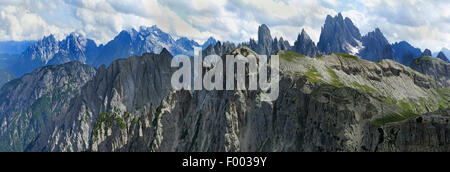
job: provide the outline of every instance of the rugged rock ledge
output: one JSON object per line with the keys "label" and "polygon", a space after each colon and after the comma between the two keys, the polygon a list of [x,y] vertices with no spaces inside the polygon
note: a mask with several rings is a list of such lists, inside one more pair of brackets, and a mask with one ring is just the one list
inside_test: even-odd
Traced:
{"label": "rugged rock ledge", "polygon": [[42,128],[46,125],[48,120],[52,118],[52,114],[67,109],[70,101],[77,94],[81,87],[93,77],[96,72],[95,68],[83,64],[79,62],[71,62],[65,64],[40,68],[33,72],[24,76],[20,79],[16,79],[4,85],[0,91],[0,120],[1,124],[0,129],[0,151],[23,151],[28,144],[37,136]]}
{"label": "rugged rock ledge", "polygon": [[427,75],[431,77],[441,84],[445,87],[450,88],[450,63],[444,61],[438,58],[434,58],[429,56],[424,56],[414,60],[411,65],[411,68],[422,73]]}
{"label": "rugged rock ledge", "polygon": [[[359,151],[449,151],[447,137],[441,135],[448,130],[448,110],[436,110],[449,108],[450,91],[435,84],[434,80],[391,60],[384,60],[379,63],[369,62],[347,54],[335,54],[319,56],[312,58],[285,51],[280,51],[281,63],[280,97],[275,102],[263,102],[260,98],[266,95],[259,91],[173,91],[170,87],[170,78],[173,70],[170,66],[171,56],[166,50],[160,55],[152,54],[116,61],[108,68],[101,67],[95,77],[83,87],[81,93],[73,99],[68,109],[57,113],[51,123],[28,148],[27,151],[193,151]],[[391,133],[392,128],[399,128],[398,133]],[[250,49],[243,47],[249,54],[253,54]],[[408,127],[417,130],[412,134]],[[430,129],[433,125],[437,130]]]}

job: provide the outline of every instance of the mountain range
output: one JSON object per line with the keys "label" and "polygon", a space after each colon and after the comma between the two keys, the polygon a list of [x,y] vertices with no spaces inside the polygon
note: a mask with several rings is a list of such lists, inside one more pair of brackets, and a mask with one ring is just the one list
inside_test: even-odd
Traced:
{"label": "mountain range", "polygon": [[72,33],[62,40],[58,41],[53,34],[45,37],[41,40],[33,43],[13,61],[8,63],[14,63],[7,68],[17,76],[21,76],[43,66],[50,65],[54,65],[66,63],[72,61],[78,61],[85,64],[89,64],[98,67],[103,64],[109,65],[113,61],[117,59],[140,55],[146,52],[151,52],[158,53],[164,48],[168,49],[173,54],[181,54],[193,56],[193,47],[206,47],[210,45],[215,45],[217,41],[211,37],[202,45],[185,37],[174,40],[172,36],[162,31],[156,26],[150,27],[140,27],[139,30],[132,29],[122,31],[111,41],[104,45],[97,45],[94,41],[76,33]]}
{"label": "mountain range", "polygon": [[[404,41],[392,44],[386,39],[379,28],[362,36],[350,18],[340,15],[327,17],[317,46],[304,29],[300,30],[297,38],[292,45],[282,37],[274,39],[268,26],[263,24],[258,27],[258,40],[252,39],[247,42],[236,44],[209,38],[203,45],[183,36],[176,39],[156,26],[125,30],[119,33],[114,39],[103,45],[98,45],[92,40],[74,32],[60,41],[51,35],[33,43],[19,55],[6,58],[13,63],[7,67],[11,72],[0,70],[0,113],[0,151],[63,152],[84,152],[88,151],[111,152],[229,152],[248,151],[253,152],[314,151],[352,152],[415,151],[450,151],[450,66],[445,49],[434,56],[429,49],[421,50]],[[177,68],[171,68],[171,60],[175,55],[182,54],[192,56],[194,47],[203,47],[203,55],[217,54],[225,61],[225,55],[248,57],[249,54],[278,55],[280,59],[279,99],[271,102],[261,101],[267,94],[259,90],[212,90],[174,90],[171,86],[171,77]]]}
{"label": "mountain range", "polygon": [[[113,61],[117,59],[140,55],[146,52],[159,53],[164,47],[173,55],[183,54],[189,56],[193,56],[193,47],[201,47],[205,50],[212,46],[208,51],[215,49],[214,53],[223,54],[239,46],[246,46],[259,54],[273,55],[282,50],[288,50],[312,57],[320,54],[341,53],[345,53],[357,56],[370,61],[380,61],[383,59],[392,59],[405,65],[410,66],[413,60],[423,56],[421,50],[404,41],[398,43],[390,44],[383,34],[381,30],[377,28],[363,36],[361,35],[359,30],[348,17],[344,18],[341,13],[334,17],[327,15],[317,46],[311,39],[304,29],[301,30],[296,41],[292,45],[282,37],[278,38],[272,38],[270,28],[264,24],[258,28],[258,40],[250,39],[249,42],[237,45],[227,42],[221,42],[220,47],[215,47],[218,41],[211,37],[202,45],[193,40],[185,37],[181,37],[176,40],[169,34],[163,31],[156,26],[146,27],[140,27],[138,30],[134,29],[125,30],[119,33],[115,38],[104,45],[97,45],[94,41],[76,33],[71,33],[64,39],[59,41],[52,35],[45,37],[41,40],[36,42],[31,41],[23,42],[0,42],[0,45],[5,45],[5,49],[15,44],[17,48],[8,51],[8,53],[17,53],[18,50],[25,50],[19,55],[0,55],[0,67],[8,70],[12,72],[17,76],[21,76],[43,66],[61,64],[72,61],[78,61],[98,67],[103,64],[108,65]],[[448,62],[448,49],[443,49],[441,54],[434,54],[434,57],[438,57]],[[431,51],[427,51],[424,56],[432,56]]]}
{"label": "mountain range", "polygon": [[[170,77],[174,70],[170,65],[172,55],[164,48],[160,54],[146,53],[142,55],[113,61],[109,67],[101,66],[91,80],[85,84],[71,100],[66,102],[62,109],[53,112],[47,123],[35,138],[26,146],[25,151],[48,151],[63,152],[67,151],[132,152],[181,152],[291,151],[448,151],[448,141],[443,133],[448,130],[450,90],[441,87],[432,79],[392,60],[383,60],[379,63],[367,61],[354,56],[337,53],[310,58],[288,51],[279,51],[281,76],[280,85],[281,95],[275,102],[264,102],[259,98],[266,93],[259,91],[236,90],[224,91],[192,91],[186,90],[176,91],[169,88]],[[234,55],[257,54],[245,45],[228,53]],[[33,74],[28,76],[39,80],[39,75]],[[17,85],[6,88],[10,89],[21,88]],[[56,65],[56,69],[65,67]]]}

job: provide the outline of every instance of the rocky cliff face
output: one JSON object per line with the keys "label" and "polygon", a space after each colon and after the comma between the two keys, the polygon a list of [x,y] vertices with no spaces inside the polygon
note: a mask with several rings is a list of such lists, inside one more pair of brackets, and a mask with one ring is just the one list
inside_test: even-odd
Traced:
{"label": "rocky cliff face", "polygon": [[411,68],[422,73],[427,75],[439,82],[439,83],[445,87],[450,87],[450,63],[445,62],[442,60],[438,58],[434,58],[429,56],[424,56],[414,60],[411,65]]}
{"label": "rocky cliff face", "polygon": [[12,81],[4,85],[0,91],[0,151],[23,151],[26,146],[39,134],[40,129],[44,127],[52,116],[53,112],[58,112],[68,108],[69,102],[78,92],[81,87],[95,75],[96,71],[93,67],[81,64],[80,62],[72,62],[57,66],[51,66],[40,68],[35,71],[20,78]]}
{"label": "rocky cliff face", "polygon": [[273,41],[269,28],[266,26],[268,25],[262,24],[258,29],[258,47],[256,52],[259,54],[266,55],[271,55],[273,51]]}
{"label": "rocky cliff face", "polygon": [[[54,117],[42,131],[38,138],[28,148],[29,151],[86,151],[91,149],[91,145],[98,139],[103,139],[111,135],[113,126],[122,129],[128,128],[133,122],[138,122],[139,117],[143,114],[149,113],[152,107],[159,107],[162,99],[166,97],[171,89],[170,85],[171,73],[170,63],[172,56],[165,48],[160,55],[146,53],[140,57],[133,57],[115,61],[107,68],[103,65],[99,69],[96,76],[83,87],[79,95],[72,99],[67,109],[55,112]],[[115,136],[122,137],[129,137],[124,133]],[[110,148],[115,150],[113,145],[109,145]],[[143,134],[140,130],[135,134]]]}
{"label": "rocky cliff face", "polygon": [[310,57],[314,57],[319,54],[318,48],[317,48],[315,44],[311,39],[304,29],[302,29],[301,34],[299,34],[297,39],[293,46],[292,51],[305,55]]}
{"label": "rocky cliff face", "polygon": [[394,55],[391,46],[388,41],[384,36],[382,32],[378,28],[374,30],[376,31],[370,32],[366,35],[362,37],[362,41],[364,48],[357,54],[362,58],[370,61],[374,61],[377,62],[382,60],[383,59],[394,59]]}
{"label": "rocky cliff face", "polygon": [[430,152],[448,152],[450,148],[449,134],[450,128],[449,119],[450,121],[450,109],[441,109],[434,112],[428,113],[412,118],[399,122],[388,124],[379,128],[372,127],[370,129],[372,133],[379,133],[373,135],[373,140],[377,140],[379,142],[373,143],[373,150],[383,152],[421,152],[425,151]]}
{"label": "rocky cliff face", "polygon": [[[69,108],[53,115],[57,116],[29,147],[27,151],[217,151],[392,151],[413,150],[417,151],[448,150],[449,143],[442,134],[436,141],[434,137],[425,141],[425,137],[434,136],[447,129],[438,126],[447,126],[445,113],[439,112],[432,113],[433,119],[439,119],[438,125],[431,124],[432,119],[419,114],[449,108],[450,90],[438,87],[433,80],[425,76],[391,60],[384,60],[379,63],[369,62],[350,55],[340,54],[325,55],[309,58],[284,51],[280,54],[281,62],[280,98],[273,102],[262,102],[261,97],[267,96],[259,91],[174,91],[170,89],[170,74],[175,69],[170,68],[170,54],[163,51],[162,55],[152,54],[116,61],[108,68],[101,67],[96,77],[82,88],[81,93],[72,100]],[[244,55],[255,54],[250,49],[242,47],[230,53]],[[416,127],[418,137],[411,137],[409,128]],[[417,120],[426,125],[408,124]],[[394,127],[401,128],[400,132],[390,132]],[[440,131],[427,128],[433,126]],[[410,143],[411,138],[416,141]]]}
{"label": "rocky cliff face", "polygon": [[334,52],[337,53],[342,53],[355,54],[359,52],[363,47],[361,40],[361,35],[358,29],[352,22],[348,17],[344,19],[341,13],[339,13],[338,16],[332,17],[328,15],[326,19],[325,23],[322,29],[319,42],[317,45],[320,52],[325,54],[329,54]]}

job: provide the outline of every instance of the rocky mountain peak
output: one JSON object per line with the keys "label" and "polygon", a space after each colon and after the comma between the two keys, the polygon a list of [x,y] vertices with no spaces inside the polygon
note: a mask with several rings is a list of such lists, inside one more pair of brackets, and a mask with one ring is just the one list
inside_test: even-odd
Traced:
{"label": "rocky mountain peak", "polygon": [[336,17],[327,16],[327,17],[321,33],[320,38],[318,45],[318,49],[323,53],[328,54],[334,52],[339,52],[343,53],[354,54],[358,53],[361,48],[362,50],[361,35],[358,29],[352,22],[348,17],[344,19],[340,12]]}
{"label": "rocky mountain peak", "polygon": [[58,44],[60,44],[60,48],[62,48],[69,51],[84,51],[86,47],[88,41],[87,38],[82,35],[73,32],[70,34],[63,40]]}
{"label": "rocky mountain peak", "polygon": [[407,42],[406,41],[402,41],[400,42],[399,42],[392,44],[392,49],[394,53],[394,59],[404,65],[409,66],[411,65],[412,61],[416,58],[420,57],[422,52],[421,51],[419,48],[416,48],[411,45]]}
{"label": "rocky mountain peak", "polygon": [[392,50],[391,46],[388,41],[384,36],[380,29],[376,28],[375,30],[362,37],[362,44],[364,48],[358,53],[359,56],[367,60],[374,61],[380,61],[383,59],[394,59],[394,54]]}
{"label": "rocky mountain peak", "polygon": [[431,50],[427,49],[425,49],[421,55],[422,56],[427,56],[431,57],[432,55],[432,54]]}
{"label": "rocky mountain peak", "polygon": [[446,62],[450,62],[450,61],[442,51],[440,51],[437,56],[437,58],[438,58]]}
{"label": "rocky mountain peak", "polygon": [[311,39],[304,29],[302,29],[301,34],[299,34],[297,39],[294,44],[293,51],[307,56],[314,57],[319,54],[318,49],[315,44]]}
{"label": "rocky mountain peak", "polygon": [[207,40],[207,41],[204,42],[202,46],[203,49],[206,49],[208,46],[213,45],[213,46],[216,45],[217,41],[215,38],[211,37],[210,36]]}
{"label": "rocky mountain peak", "polygon": [[160,53],[161,56],[166,57],[172,57],[171,53],[165,48],[164,47]]}
{"label": "rocky mountain peak", "polygon": [[279,47],[281,47],[277,50],[275,51],[282,50],[290,50],[291,48],[291,47],[288,41],[283,39],[283,37],[280,37],[279,44],[280,44]]}
{"label": "rocky mountain peak", "polygon": [[271,55],[273,52],[273,40],[269,29],[267,25],[263,24],[258,28],[258,48],[257,53],[263,55]]}
{"label": "rocky mountain peak", "polygon": [[48,35],[50,36],[44,36],[42,40],[38,41],[39,42],[52,43],[57,42],[56,38],[55,37],[53,34]]}

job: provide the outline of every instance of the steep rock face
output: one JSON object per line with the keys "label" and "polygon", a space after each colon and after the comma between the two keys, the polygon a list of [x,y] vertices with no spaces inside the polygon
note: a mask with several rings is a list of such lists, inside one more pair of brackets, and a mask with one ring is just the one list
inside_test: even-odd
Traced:
{"label": "steep rock face", "polygon": [[20,78],[12,81],[4,85],[0,91],[0,121],[1,125],[0,130],[0,151],[23,151],[26,146],[33,140],[51,117],[53,112],[58,112],[68,108],[69,102],[78,92],[81,87],[95,75],[96,71],[93,67],[81,64],[80,62],[72,62],[56,66],[51,66],[40,68],[35,71]]}
{"label": "steep rock face", "polygon": [[314,57],[319,54],[318,49],[315,44],[310,38],[308,34],[306,33],[304,29],[303,28],[301,34],[299,34],[297,39],[294,44],[293,51],[310,57]]}
{"label": "steep rock face", "polygon": [[450,139],[449,141],[450,125],[449,123],[450,119],[450,109],[441,109],[437,111],[428,113],[399,122],[389,124],[380,128],[372,127],[369,129],[374,134],[372,139],[379,141],[373,144],[373,150],[383,152],[425,152],[423,151],[432,152],[448,152],[450,149]]}
{"label": "steep rock face", "polygon": [[[280,55],[281,80],[279,81],[280,95],[275,102],[263,102],[260,98],[268,95],[260,91],[172,91],[168,85],[170,74],[170,57],[166,59],[164,55],[147,54],[142,57],[116,61],[107,69],[101,68],[96,77],[83,88],[79,96],[73,99],[69,109],[61,114],[29,147],[28,151],[213,151],[385,151],[380,144],[386,140],[378,129],[415,117],[420,113],[434,111],[440,107],[449,108],[450,91],[440,90],[432,80],[413,70],[391,60],[383,60],[379,64],[359,59],[353,56],[336,54],[307,58],[286,53]],[[422,142],[417,151],[426,151],[431,146],[445,151],[447,143],[440,145],[435,142]],[[244,55],[253,54],[252,50],[242,47],[230,53]],[[419,127],[417,130],[422,131],[424,136],[431,136],[437,131]],[[408,137],[398,138],[396,143],[404,143]]]}
{"label": "steep rock face", "polygon": [[[115,61],[107,68],[101,66],[96,76],[83,87],[80,92],[71,102],[67,109],[55,113],[53,118],[33,143],[29,145],[27,151],[85,151],[90,149],[90,144],[96,140],[111,135],[111,126],[114,120],[121,124],[120,128],[124,127],[136,119],[140,113],[148,112],[153,107],[159,107],[162,99],[168,95],[170,88],[170,82],[172,70],[170,67],[172,57],[166,49],[163,49],[160,55],[147,53],[140,57],[133,57]],[[117,115],[118,112],[129,112]]]}
{"label": "steep rock face", "polygon": [[416,48],[411,45],[408,42],[404,41],[400,41],[402,42],[395,43],[392,45],[392,49],[394,54],[394,60],[404,65],[409,66],[410,66],[414,59],[415,59],[421,56],[422,51],[418,48]]}
{"label": "steep rock face", "polygon": [[57,41],[53,35],[44,38],[36,43],[32,45],[24,52],[19,56],[17,64],[10,67],[14,74],[18,76],[22,76],[23,74],[31,72],[40,67],[47,65],[54,65],[66,63],[72,61],[78,61],[84,63],[88,63],[90,58],[91,59],[95,58],[98,54],[98,48],[94,41],[88,39],[81,35],[75,33],[71,33],[71,34],[61,41]]}
{"label": "steep rock face", "polygon": [[320,39],[317,45],[320,52],[325,54],[336,53],[342,53],[355,54],[359,52],[359,50],[363,48],[361,41],[361,35],[358,29],[352,22],[349,18],[344,18],[340,12],[336,17],[327,16],[326,20],[321,32]]}
{"label": "steep rock face", "polygon": [[358,56],[362,57],[364,59],[377,62],[382,60],[383,59],[394,59],[394,55],[391,46],[388,41],[384,36],[378,27],[375,31],[371,32],[370,32],[366,35],[362,37],[362,42],[364,47],[358,54]]}
{"label": "steep rock face", "polygon": [[440,59],[427,56],[423,56],[423,57],[416,59],[412,62],[411,67],[413,69],[429,76],[434,79],[440,83],[445,87],[450,87],[450,63],[445,62]]}
{"label": "steep rock face", "polygon": [[257,53],[263,55],[271,55],[273,51],[273,41],[269,28],[267,27],[268,26],[264,24],[258,27],[258,40]]}
{"label": "steep rock face", "polygon": [[6,83],[10,81],[15,78],[14,74],[11,73],[11,72],[4,70],[0,69],[0,88]]}
{"label": "steep rock face", "polygon": [[445,54],[441,51],[441,52],[438,53],[437,58],[441,59],[442,60],[445,62],[446,62],[450,63],[450,61]]}

